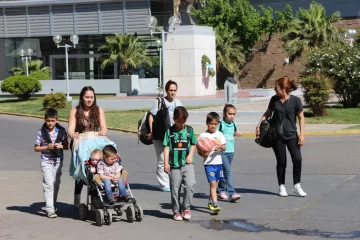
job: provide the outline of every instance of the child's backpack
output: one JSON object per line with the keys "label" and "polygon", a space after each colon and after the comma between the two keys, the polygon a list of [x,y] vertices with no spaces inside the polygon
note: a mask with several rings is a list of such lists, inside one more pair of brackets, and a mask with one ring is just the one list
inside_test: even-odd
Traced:
{"label": "child's backpack", "polygon": [[155,140],[163,140],[166,132],[170,127],[171,126],[169,113],[168,108],[165,103],[163,98],[157,98],[158,102],[158,111],[154,119],[152,131],[154,141]]}
{"label": "child's backpack", "polygon": [[[232,123],[234,127],[234,133],[237,132],[237,128],[236,124],[232,121]],[[219,128],[220,133],[222,130],[222,123],[220,120],[219,125],[220,125]]]}
{"label": "child's backpack", "polygon": [[149,111],[144,114],[144,116],[138,122],[138,140],[142,142],[142,143],[146,145],[150,145],[154,143],[152,142],[154,141],[147,139],[147,135],[150,133],[149,120],[150,111]]}
{"label": "child's backpack", "polygon": [[[62,140],[65,135],[66,135],[66,131],[64,127],[63,127],[58,123],[56,123],[56,128],[58,128],[58,133],[55,143],[62,143]],[[45,123],[44,123],[41,129],[41,133],[43,138],[48,144],[52,144],[52,142],[48,132],[48,129]],[[58,149],[54,148],[50,150],[54,157],[60,157],[63,151],[63,149]]]}

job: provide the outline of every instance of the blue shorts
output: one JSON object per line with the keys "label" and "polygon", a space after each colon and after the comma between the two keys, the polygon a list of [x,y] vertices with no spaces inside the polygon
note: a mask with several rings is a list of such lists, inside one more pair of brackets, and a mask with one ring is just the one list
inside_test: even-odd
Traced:
{"label": "blue shorts", "polygon": [[205,170],[208,181],[208,182],[212,182],[222,180],[224,179],[223,170],[222,165],[205,165]]}

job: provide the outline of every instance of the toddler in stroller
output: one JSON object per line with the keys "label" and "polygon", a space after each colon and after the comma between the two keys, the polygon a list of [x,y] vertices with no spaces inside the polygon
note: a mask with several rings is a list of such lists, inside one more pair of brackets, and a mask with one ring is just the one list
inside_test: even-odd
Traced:
{"label": "toddler in stroller", "polygon": [[[122,167],[120,158],[115,147],[115,143],[112,142],[105,137],[100,138],[106,138],[106,141],[100,141],[96,138],[94,139],[95,143],[85,144],[86,147],[79,144],[77,148],[78,159],[86,156],[78,152],[78,149],[84,151],[86,149],[88,154],[91,153],[91,149],[102,149],[103,156],[101,161],[99,161],[96,167],[96,171],[94,171],[94,164],[98,159],[91,159],[91,161],[78,161],[80,166],[74,165],[75,170],[73,176],[75,178],[77,172],[77,178],[83,179],[86,184],[87,182],[87,199],[86,204],[82,203],[79,207],[79,217],[82,221],[91,217],[89,216],[95,217],[96,225],[101,226],[104,224],[108,225],[112,224],[113,216],[110,210],[114,209],[119,217],[125,211],[128,222],[142,221],[143,217],[143,209],[138,205],[131,192],[130,187],[126,179],[127,173]],[[86,177],[83,178],[81,173],[85,173]]]}

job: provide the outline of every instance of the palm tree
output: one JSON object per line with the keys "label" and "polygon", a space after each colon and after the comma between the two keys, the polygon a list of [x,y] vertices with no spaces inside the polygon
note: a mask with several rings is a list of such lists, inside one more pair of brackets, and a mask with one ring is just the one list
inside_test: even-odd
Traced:
{"label": "palm tree", "polygon": [[120,59],[121,63],[121,74],[129,74],[132,72],[130,67],[135,68],[142,64],[145,64],[152,67],[151,57],[147,56],[147,50],[145,46],[140,42],[140,37],[135,37],[131,35],[122,35],[116,34],[112,36],[105,37],[106,43],[99,47],[99,51],[103,52],[105,54],[100,57],[102,62],[101,66],[103,70],[107,65],[111,65],[118,62]]}
{"label": "palm tree", "polygon": [[[44,68],[43,63],[43,61],[41,60],[30,60],[28,63],[28,70],[30,75],[32,71],[33,72],[40,71],[49,75],[50,77],[51,68],[46,66]],[[15,76],[16,75],[26,75],[26,64],[24,61],[22,69],[21,67],[13,67],[12,70]]]}
{"label": "palm tree", "polygon": [[240,67],[247,61],[243,52],[243,49],[233,31],[226,27],[221,28],[215,27],[216,45],[217,69],[224,68],[234,75],[235,80],[240,72]]}
{"label": "palm tree", "polygon": [[336,12],[331,15],[327,17],[325,8],[320,4],[314,2],[310,4],[309,9],[300,9],[298,13],[298,17],[293,20],[290,24],[288,29],[284,33],[283,37],[284,47],[287,52],[292,60],[301,55],[302,52],[311,49],[327,46],[330,43],[339,40],[339,29],[332,24],[340,20],[340,13]]}

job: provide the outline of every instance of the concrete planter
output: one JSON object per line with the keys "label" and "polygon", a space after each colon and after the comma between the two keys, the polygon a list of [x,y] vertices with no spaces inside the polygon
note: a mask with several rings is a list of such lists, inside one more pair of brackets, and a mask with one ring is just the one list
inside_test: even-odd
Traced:
{"label": "concrete planter", "polygon": [[275,95],[275,90],[273,89],[267,89],[257,88],[255,89],[249,89],[249,96],[253,97],[257,96],[255,97],[269,97]]}
{"label": "concrete planter", "polygon": [[[255,89],[249,89],[249,96],[252,97],[270,97],[276,94],[274,89],[267,89],[257,88]],[[292,94],[290,95],[301,96],[303,95],[303,88],[298,88],[298,89],[290,93]]]}
{"label": "concrete planter", "polygon": [[134,95],[139,95],[140,89],[139,79],[138,75],[121,75],[119,76],[120,82],[120,93],[125,93],[129,96]]}

